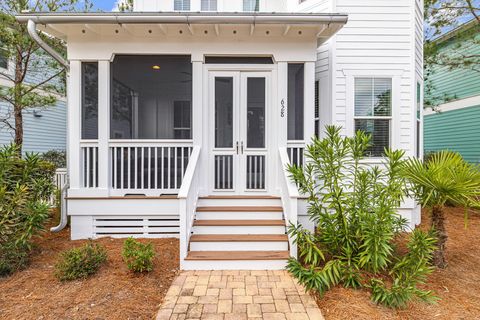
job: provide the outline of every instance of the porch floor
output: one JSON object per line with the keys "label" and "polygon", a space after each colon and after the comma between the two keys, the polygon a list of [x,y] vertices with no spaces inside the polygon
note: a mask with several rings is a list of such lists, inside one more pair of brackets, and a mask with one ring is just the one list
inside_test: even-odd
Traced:
{"label": "porch floor", "polygon": [[228,271],[184,271],[176,278],[169,289],[156,319],[161,320],[194,319],[217,319],[221,320],[238,319],[249,319],[256,318],[261,319],[304,320],[320,320],[324,319],[321,312],[313,298],[284,270],[241,271],[232,270]]}

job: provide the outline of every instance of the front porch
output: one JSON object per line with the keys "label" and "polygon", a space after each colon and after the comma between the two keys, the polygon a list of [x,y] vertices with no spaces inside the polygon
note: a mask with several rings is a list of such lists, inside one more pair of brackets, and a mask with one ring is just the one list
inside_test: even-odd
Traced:
{"label": "front porch", "polygon": [[69,57],[68,170],[70,186],[67,199],[73,239],[103,237],[180,237],[180,261],[184,269],[214,269],[220,266],[225,269],[282,269],[289,256],[296,256],[296,248],[286,234],[286,225],[297,224],[299,214],[304,208],[297,190],[288,177],[285,167],[290,163],[303,164],[303,149],[315,132],[315,75],[316,47],[339,29],[343,25],[321,15],[300,15],[298,23],[292,16],[275,16],[264,21],[254,15],[259,23],[211,23],[216,17],[200,18],[194,25],[178,23],[155,25],[160,34],[153,32],[152,22],[123,26],[121,30],[110,24],[70,25],[55,25],[55,33],[63,29],[69,40]]}

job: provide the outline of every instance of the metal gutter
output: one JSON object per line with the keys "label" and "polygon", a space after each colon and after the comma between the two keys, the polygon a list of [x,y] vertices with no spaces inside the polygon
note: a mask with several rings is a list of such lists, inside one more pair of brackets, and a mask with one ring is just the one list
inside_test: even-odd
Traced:
{"label": "metal gutter", "polygon": [[28,32],[31,38],[43,49],[49,54],[57,61],[66,68],[67,72],[69,69],[69,63],[56,51],[45,42],[41,38],[38,33],[36,29],[36,23],[32,20],[28,20],[27,27]]}
{"label": "metal gutter", "polygon": [[195,12],[161,12],[157,13],[143,12],[132,12],[130,13],[42,13],[21,14],[16,16],[17,21],[24,23],[31,21],[41,24],[146,24],[150,23],[165,24],[333,24],[345,24],[348,20],[348,14],[290,13],[248,13],[226,12],[215,13]]}

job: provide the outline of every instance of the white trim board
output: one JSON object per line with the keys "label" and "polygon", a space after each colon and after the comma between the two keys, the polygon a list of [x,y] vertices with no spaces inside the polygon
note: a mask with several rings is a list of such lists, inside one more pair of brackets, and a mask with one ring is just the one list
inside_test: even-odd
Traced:
{"label": "white trim board", "polygon": [[438,113],[436,112],[438,111],[443,112],[451,111],[465,108],[480,105],[480,95],[476,96],[475,96],[463,99],[456,100],[454,101],[439,105],[436,109],[437,111],[435,111],[429,108],[424,110],[424,114],[425,116]]}

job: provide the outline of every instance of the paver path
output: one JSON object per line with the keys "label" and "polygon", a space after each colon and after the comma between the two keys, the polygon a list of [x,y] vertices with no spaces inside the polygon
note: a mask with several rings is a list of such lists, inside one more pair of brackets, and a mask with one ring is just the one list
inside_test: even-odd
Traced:
{"label": "paver path", "polygon": [[304,288],[295,281],[287,272],[283,271],[184,271],[176,279],[168,291],[163,304],[157,316],[157,320],[204,319],[221,320],[265,319],[280,320],[320,320],[324,319],[313,298],[304,292]]}

